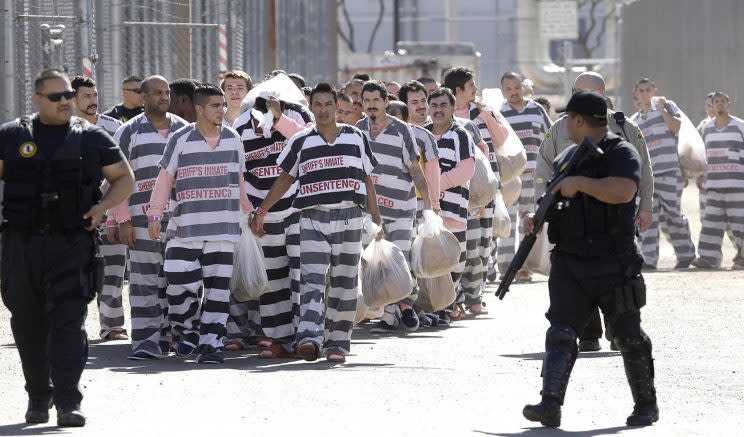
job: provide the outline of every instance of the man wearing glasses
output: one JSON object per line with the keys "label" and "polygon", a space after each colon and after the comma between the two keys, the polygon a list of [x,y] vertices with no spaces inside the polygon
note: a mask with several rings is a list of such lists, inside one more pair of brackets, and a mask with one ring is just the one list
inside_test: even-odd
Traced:
{"label": "man wearing glasses", "polygon": [[[39,113],[19,118],[0,126],[0,176],[4,181],[4,219],[2,237],[3,246],[1,290],[2,300],[11,313],[11,327],[21,360],[29,401],[25,419],[27,423],[47,423],[52,402],[57,408],[57,423],[61,426],[84,426],[86,417],[79,411],[82,398],[79,381],[88,356],[88,342],[85,326],[87,306],[102,286],[103,263],[97,254],[96,229],[106,210],[127,198],[132,191],[134,176],[118,146],[103,129],[72,115],[74,91],[67,75],[60,69],[46,69],[35,79],[33,101]],[[104,178],[111,186],[102,197],[99,187]]]}
{"label": "man wearing glasses", "polygon": [[122,82],[122,88],[123,102],[115,106],[103,114],[124,123],[143,112],[143,94],[141,88],[141,84],[144,79],[140,76],[135,75],[126,77]]}
{"label": "man wearing glasses", "polygon": [[[608,130],[623,138],[636,148],[641,158],[641,179],[638,192],[639,204],[636,214],[635,221],[641,233],[650,226],[652,216],[653,178],[648,150],[643,136],[637,125],[629,119],[621,112],[614,112],[608,109]],[[557,155],[574,143],[569,137],[567,125],[567,117],[563,116],[553,124],[551,128],[547,131],[538,153],[534,177],[535,185],[534,197],[537,202],[545,192],[547,183],[553,172],[553,161]],[[579,333],[579,350],[584,352],[601,350],[599,339],[602,335],[602,327],[599,311],[595,310],[582,333]],[[605,82],[602,76],[595,72],[587,72],[579,75],[574,82],[573,94],[583,91],[593,91],[605,96]],[[611,342],[611,349],[615,349]]]}

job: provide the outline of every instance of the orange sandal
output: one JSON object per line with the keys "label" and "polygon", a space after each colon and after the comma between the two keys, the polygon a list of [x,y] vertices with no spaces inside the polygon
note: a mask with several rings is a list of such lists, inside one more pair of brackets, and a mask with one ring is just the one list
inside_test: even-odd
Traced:
{"label": "orange sandal", "polygon": [[231,339],[229,343],[224,344],[223,350],[229,352],[239,351],[246,350],[246,345],[244,341],[240,339]]}
{"label": "orange sandal", "polygon": [[335,364],[341,364],[345,363],[345,357],[342,353],[334,352],[330,352],[330,351],[326,353],[326,357],[327,361],[328,361]]}
{"label": "orange sandal", "polygon": [[485,315],[489,314],[489,312],[486,308],[485,309],[486,305],[484,302],[479,302],[469,306],[467,309],[471,314],[476,315]]}
{"label": "orange sandal", "polygon": [[267,348],[263,350],[258,354],[258,358],[263,359],[289,358],[291,356],[289,352],[280,344],[273,344]]}

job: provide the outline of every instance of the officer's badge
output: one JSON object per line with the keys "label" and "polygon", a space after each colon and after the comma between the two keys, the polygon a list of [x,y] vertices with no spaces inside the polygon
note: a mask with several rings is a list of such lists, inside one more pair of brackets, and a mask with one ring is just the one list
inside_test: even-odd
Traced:
{"label": "officer's badge", "polygon": [[545,138],[546,140],[550,140],[552,137],[552,133],[550,132],[553,132],[549,129],[545,134]]}
{"label": "officer's badge", "polygon": [[22,157],[27,158],[29,158],[34,157],[37,151],[37,147],[35,143],[31,142],[24,142],[19,148],[19,152]]}
{"label": "officer's badge", "polygon": [[644,138],[642,133],[639,129],[637,132],[637,139],[639,140],[643,140]]}

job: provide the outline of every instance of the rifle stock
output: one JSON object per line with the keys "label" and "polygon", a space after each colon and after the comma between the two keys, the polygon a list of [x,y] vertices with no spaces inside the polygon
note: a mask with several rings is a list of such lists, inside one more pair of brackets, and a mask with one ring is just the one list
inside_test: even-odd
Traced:
{"label": "rifle stock", "polygon": [[496,292],[496,296],[502,301],[517,273],[526,260],[537,238],[537,234],[547,220],[549,212],[562,197],[552,193],[556,186],[567,177],[573,175],[577,169],[586,161],[602,155],[602,150],[588,138],[584,138],[580,145],[573,145],[559,154],[554,161],[554,178],[548,182],[545,193],[540,199],[534,217],[533,233],[524,236],[515,255],[505,273]]}

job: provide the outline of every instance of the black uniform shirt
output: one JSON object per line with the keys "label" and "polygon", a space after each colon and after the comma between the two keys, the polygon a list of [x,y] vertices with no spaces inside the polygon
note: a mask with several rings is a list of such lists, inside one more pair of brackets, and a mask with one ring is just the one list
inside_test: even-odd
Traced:
{"label": "black uniform shirt", "polygon": [[[81,148],[84,170],[84,182],[99,184],[103,178],[101,167],[112,165],[124,160],[124,156],[118,146],[113,140],[101,127],[91,124],[83,134]],[[56,148],[64,143],[70,123],[60,126],[51,126],[41,123],[38,119],[34,119],[33,126],[33,139],[39,150],[47,159],[51,159]],[[18,136],[17,132],[19,128],[15,120],[0,126],[0,160],[5,160],[5,156],[15,152],[19,145],[17,140]]]}
{"label": "black uniform shirt", "polygon": [[[608,133],[604,140],[597,145],[606,153],[597,162],[597,178],[610,177],[619,177],[631,179],[638,185],[641,178],[641,164],[640,157],[634,146],[616,135],[612,133]],[[616,139],[621,139],[621,141],[613,146]]]}
{"label": "black uniform shirt", "polygon": [[140,114],[144,111],[143,107],[139,107],[132,109],[127,108],[122,104],[120,104],[115,106],[108,111],[103,114],[113,118],[123,123],[127,122],[130,119]]}

